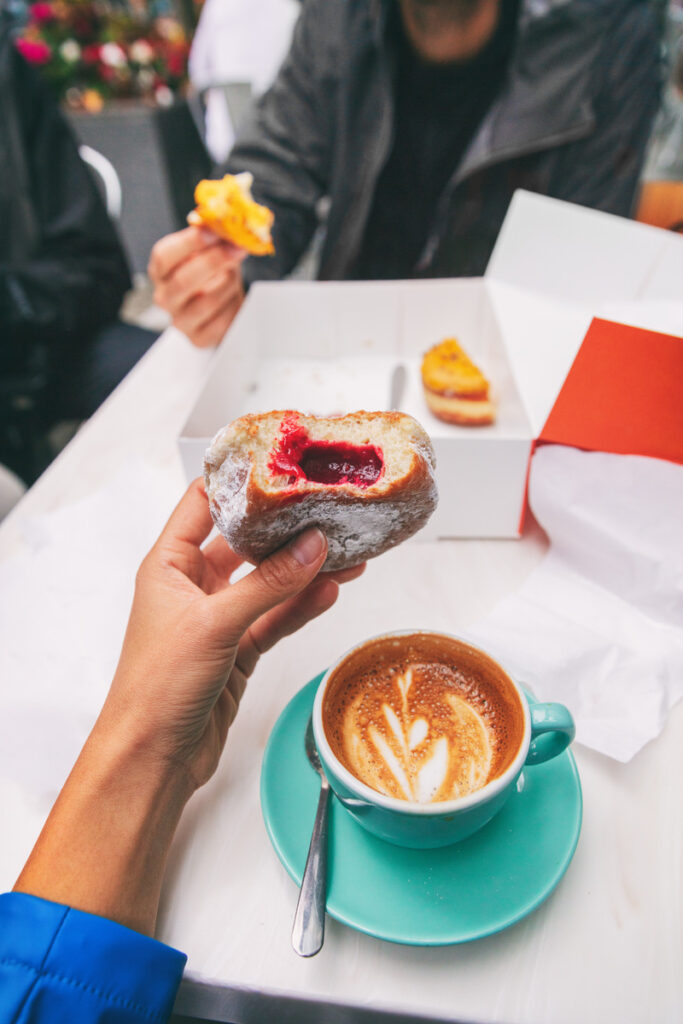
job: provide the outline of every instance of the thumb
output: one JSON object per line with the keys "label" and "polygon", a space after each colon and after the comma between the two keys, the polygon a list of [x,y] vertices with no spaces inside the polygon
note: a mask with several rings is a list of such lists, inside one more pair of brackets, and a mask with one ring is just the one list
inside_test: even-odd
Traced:
{"label": "thumb", "polygon": [[317,574],[326,558],[328,546],[324,534],[317,527],[308,529],[263,561],[251,572],[219,595],[224,614],[224,628],[232,634],[236,642],[260,616],[304,590]]}

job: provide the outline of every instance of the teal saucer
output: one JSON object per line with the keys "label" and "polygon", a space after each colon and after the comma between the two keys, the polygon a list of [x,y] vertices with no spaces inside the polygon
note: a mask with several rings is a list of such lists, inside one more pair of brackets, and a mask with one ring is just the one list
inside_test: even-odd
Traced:
{"label": "teal saucer", "polygon": [[[431,946],[466,942],[498,932],[532,912],[555,888],[569,865],[579,838],[582,813],[581,787],[574,758],[568,750],[550,762],[525,769],[517,790],[490,823],[465,841],[436,850],[414,850],[391,845],[363,830],[333,797],[330,802],[327,911],[335,920],[376,937],[398,943]],[[280,861],[297,884],[301,883],[318,797],[320,780],[306,759],[303,735],[322,673],[298,692],[281,714],[271,734],[264,755],[261,779],[261,806],[267,830]]]}

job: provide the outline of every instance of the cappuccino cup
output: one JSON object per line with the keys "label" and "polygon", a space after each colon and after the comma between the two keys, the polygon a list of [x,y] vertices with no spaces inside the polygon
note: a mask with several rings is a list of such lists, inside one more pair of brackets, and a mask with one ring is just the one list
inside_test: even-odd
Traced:
{"label": "cappuccino cup", "polygon": [[396,845],[418,848],[434,848],[459,842],[486,824],[514,792],[524,765],[537,765],[562,753],[574,738],[575,728],[569,709],[558,703],[529,704],[522,689],[489,654],[451,635],[425,631],[402,631],[371,638],[348,651],[324,674],[313,705],[313,731],[320,758],[331,788],[347,811],[367,830]]}

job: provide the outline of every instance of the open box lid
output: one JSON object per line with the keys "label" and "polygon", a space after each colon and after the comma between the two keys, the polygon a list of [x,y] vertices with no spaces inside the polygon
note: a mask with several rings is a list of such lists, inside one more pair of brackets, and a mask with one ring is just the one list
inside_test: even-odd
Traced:
{"label": "open box lid", "polygon": [[683,338],[596,318],[591,324],[537,442],[568,445],[586,450],[660,458],[683,464],[683,407],[681,401],[683,378]]}
{"label": "open box lid", "polygon": [[485,275],[503,332],[512,367],[536,435],[540,434],[595,315],[633,326],[683,336],[683,237],[664,230],[519,189],[513,197]]}

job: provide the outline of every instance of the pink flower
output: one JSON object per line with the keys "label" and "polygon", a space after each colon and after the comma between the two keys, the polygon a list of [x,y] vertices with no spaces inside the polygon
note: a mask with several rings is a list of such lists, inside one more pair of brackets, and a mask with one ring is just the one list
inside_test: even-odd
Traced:
{"label": "pink flower", "polygon": [[23,38],[18,38],[15,44],[17,49],[24,58],[30,63],[36,65],[43,65],[49,62],[52,56],[51,48],[42,41],[36,41]]}
{"label": "pink flower", "polygon": [[55,16],[51,4],[46,2],[37,2],[31,6],[31,17],[33,21],[40,24],[53,20]]}

